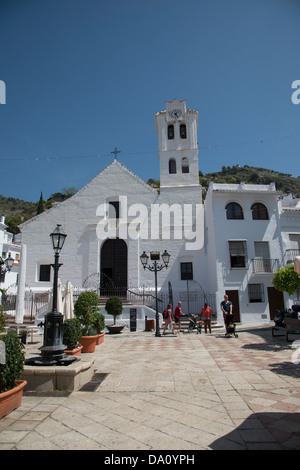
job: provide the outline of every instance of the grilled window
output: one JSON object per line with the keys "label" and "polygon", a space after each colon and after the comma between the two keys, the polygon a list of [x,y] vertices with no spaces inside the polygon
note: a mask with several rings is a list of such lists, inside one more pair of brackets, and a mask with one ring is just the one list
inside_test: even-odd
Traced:
{"label": "grilled window", "polygon": [[255,220],[269,220],[268,211],[265,205],[261,203],[255,203],[251,206],[252,214],[252,219]]}
{"label": "grilled window", "polygon": [[247,251],[246,248],[246,241],[229,241],[229,249],[231,268],[245,268],[246,266]]}
{"label": "grilled window", "polygon": [[226,215],[227,219],[232,220],[239,220],[244,219],[243,212],[243,210],[239,203],[234,202],[230,202],[232,203],[228,203],[226,207]]}
{"label": "grilled window", "polygon": [[248,284],[248,291],[249,303],[255,303],[264,302],[264,293],[263,284]]}

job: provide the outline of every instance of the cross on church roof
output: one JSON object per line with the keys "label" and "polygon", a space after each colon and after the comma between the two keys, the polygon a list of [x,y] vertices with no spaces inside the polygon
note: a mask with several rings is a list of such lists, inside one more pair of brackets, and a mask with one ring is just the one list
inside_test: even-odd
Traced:
{"label": "cross on church roof", "polygon": [[117,147],[115,147],[114,151],[110,152],[115,155],[115,159],[117,160],[117,154],[122,152],[118,150],[117,151]]}

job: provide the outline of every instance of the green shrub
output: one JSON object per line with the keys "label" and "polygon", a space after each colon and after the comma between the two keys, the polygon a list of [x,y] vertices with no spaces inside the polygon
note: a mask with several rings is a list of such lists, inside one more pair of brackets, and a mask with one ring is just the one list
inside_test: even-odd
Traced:
{"label": "green shrub", "polygon": [[115,297],[113,296],[108,299],[106,303],[105,308],[108,314],[113,316],[114,318],[114,326],[116,323],[116,317],[122,313],[122,304],[121,300],[117,297]]}
{"label": "green shrub", "polygon": [[94,320],[93,325],[98,335],[99,334],[104,330],[105,326],[105,317],[100,312],[96,312],[94,316]]}
{"label": "green shrub", "polygon": [[7,323],[7,316],[3,309],[1,305],[0,306],[0,333],[2,333],[5,329],[5,327]]}
{"label": "green shrub", "polygon": [[297,292],[300,288],[300,275],[295,272],[294,265],[290,265],[283,268],[278,269],[273,278],[272,283],[276,289],[282,292],[287,292],[289,296],[290,296]]}
{"label": "green shrub", "polygon": [[63,325],[63,343],[67,348],[68,350],[72,350],[76,348],[78,345],[82,335],[82,328],[80,322],[78,318],[73,318],[65,321]]}
{"label": "green shrub", "polygon": [[78,318],[83,326],[83,335],[87,337],[89,331],[89,327],[93,325],[95,320],[95,315],[100,309],[99,305],[100,301],[98,296],[95,292],[85,291],[79,295],[77,300],[74,305],[74,314],[76,318]]}
{"label": "green shrub", "polygon": [[15,381],[21,378],[23,372],[24,366],[25,357],[24,352],[24,346],[20,340],[14,332],[8,330],[7,334],[1,335],[0,340],[4,342],[5,348],[5,363],[0,363],[0,393],[11,389],[15,387]]}

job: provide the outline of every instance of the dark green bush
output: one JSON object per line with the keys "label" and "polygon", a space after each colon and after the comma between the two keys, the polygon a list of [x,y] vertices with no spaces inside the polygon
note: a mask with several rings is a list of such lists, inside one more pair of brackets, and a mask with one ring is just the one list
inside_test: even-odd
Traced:
{"label": "dark green bush", "polygon": [[116,317],[122,313],[122,304],[121,300],[117,297],[115,297],[113,296],[108,299],[106,303],[105,308],[108,314],[113,316],[114,318],[114,326],[116,323]]}
{"label": "dark green bush", "polygon": [[104,330],[105,326],[105,317],[100,312],[96,312],[94,316],[93,326],[98,334],[99,334]]}
{"label": "dark green bush", "polygon": [[79,319],[75,318],[71,318],[73,319],[68,319],[63,325],[63,344],[66,346],[68,350],[72,350],[76,348],[78,345],[82,335],[82,328]]}
{"label": "dark green bush", "polygon": [[15,387],[15,381],[21,378],[23,372],[24,366],[25,357],[24,352],[24,346],[20,340],[14,332],[8,330],[7,334],[1,335],[0,340],[4,342],[5,348],[5,363],[0,363],[0,393],[11,389]]}
{"label": "dark green bush", "polygon": [[74,313],[75,317],[79,319],[83,328],[83,334],[84,336],[88,335],[89,326],[93,326],[95,319],[95,315],[100,309],[99,305],[100,301],[98,295],[94,292],[86,291],[79,295],[77,300],[74,305]]}
{"label": "dark green bush", "polygon": [[7,316],[3,309],[1,305],[0,306],[0,333],[3,332],[7,323]]}

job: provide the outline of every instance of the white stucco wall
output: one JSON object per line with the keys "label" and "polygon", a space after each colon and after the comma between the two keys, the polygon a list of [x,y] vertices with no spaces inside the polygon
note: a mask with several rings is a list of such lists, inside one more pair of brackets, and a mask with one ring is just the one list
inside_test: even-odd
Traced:
{"label": "white stucco wall", "polygon": [[[252,267],[252,261],[255,257],[254,242],[265,241],[269,243],[270,259],[279,259],[279,266],[283,265],[283,258],[278,207],[278,195],[274,186],[252,185],[215,185],[211,183],[205,202],[206,227],[207,235],[207,251],[209,260],[211,289],[215,288],[218,306],[222,300],[226,290],[239,290],[239,298],[240,315],[242,323],[258,323],[269,319],[268,287],[272,287],[273,273],[254,273]],[[229,240],[241,240],[246,241],[247,251],[246,268],[231,268],[229,249]],[[243,210],[244,220],[226,220],[226,205],[230,202],[236,202],[240,204]],[[248,283],[255,284],[263,284],[264,301],[256,303],[249,302]],[[261,202],[268,208],[269,220],[252,220],[251,205],[256,202]],[[219,309],[219,317],[221,322],[222,315]]]}

